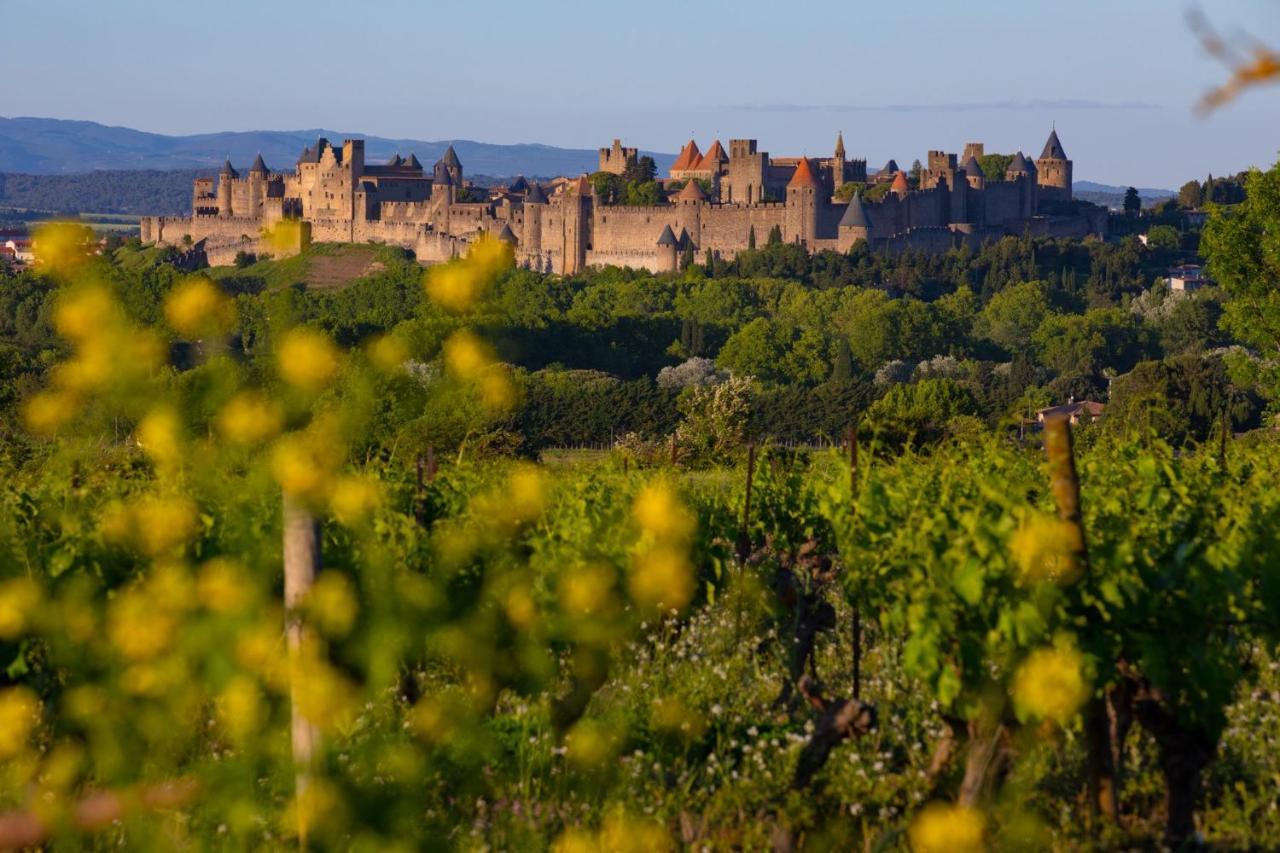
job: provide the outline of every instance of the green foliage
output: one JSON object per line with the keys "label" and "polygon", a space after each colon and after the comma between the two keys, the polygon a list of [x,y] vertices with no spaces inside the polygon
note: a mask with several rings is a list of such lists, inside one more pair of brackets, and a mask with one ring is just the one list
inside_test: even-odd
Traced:
{"label": "green foliage", "polygon": [[1014,155],[1010,155],[994,153],[987,153],[977,159],[987,181],[1003,181]]}
{"label": "green foliage", "polygon": [[1177,229],[1170,225],[1163,224],[1152,226],[1147,233],[1147,245],[1150,249],[1160,251],[1176,251],[1181,246],[1181,235]]}

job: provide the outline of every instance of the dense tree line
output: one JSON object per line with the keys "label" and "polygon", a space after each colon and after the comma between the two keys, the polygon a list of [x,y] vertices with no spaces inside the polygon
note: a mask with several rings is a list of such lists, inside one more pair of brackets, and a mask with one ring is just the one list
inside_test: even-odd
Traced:
{"label": "dense tree line", "polygon": [[[1194,294],[1169,294],[1160,278],[1194,234],[1175,232],[1176,244],[1012,239],[936,255],[871,253],[861,244],[846,254],[808,252],[770,237],[730,261],[705,257],[674,276],[610,267],[563,278],[516,269],[503,274],[476,310],[463,318],[443,313],[423,296],[421,269],[404,250],[379,247],[380,270],[336,289],[307,289],[307,256],[209,271],[236,300],[238,319],[231,345],[249,359],[271,358],[274,330],[299,321],[320,328],[346,347],[394,332],[424,365],[437,359],[442,341],[462,321],[476,327],[520,376],[521,406],[502,427],[510,433],[508,445],[532,450],[558,444],[605,443],[621,434],[667,435],[676,421],[681,385],[658,385],[659,372],[690,359],[703,359],[722,374],[753,377],[751,433],[789,442],[833,438],[868,410],[906,435],[939,436],[959,417],[994,425],[1026,419],[1041,406],[1116,394],[1118,419],[1152,419],[1148,404],[1158,397],[1173,413],[1154,418],[1180,439],[1207,436],[1225,408],[1236,427],[1257,423],[1261,400],[1245,378],[1234,384],[1226,367],[1234,337],[1219,326],[1223,306],[1216,288]],[[0,290],[0,335],[6,372],[5,400],[18,399],[58,346],[49,324],[52,290],[37,272],[9,275]],[[131,314],[147,324],[161,322],[160,305],[171,288],[186,275],[171,256],[130,241],[102,261],[102,275],[114,283]]]}
{"label": "dense tree line", "polygon": [[66,175],[42,175],[15,173],[0,173],[0,205],[61,213],[99,213],[153,215],[189,215],[191,208],[192,180],[205,173],[197,170],[104,170],[86,173]]}

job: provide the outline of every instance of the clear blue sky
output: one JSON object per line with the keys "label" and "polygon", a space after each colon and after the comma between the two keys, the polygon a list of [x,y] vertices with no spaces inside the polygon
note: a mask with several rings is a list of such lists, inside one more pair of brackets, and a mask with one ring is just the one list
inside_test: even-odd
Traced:
{"label": "clear blue sky", "polygon": [[[890,156],[908,162],[932,148],[959,150],[966,141],[986,141],[989,150],[1038,154],[1053,120],[1080,179],[1158,187],[1274,161],[1280,148],[1280,85],[1255,90],[1205,119],[1192,114],[1196,98],[1227,75],[1198,45],[1176,0],[915,0],[911,2],[730,0],[623,2],[496,0],[437,3],[430,0],[231,0],[227,2],[6,0],[0,6],[5,33],[0,54],[0,114],[79,118],[167,133],[324,127],[379,135],[597,147],[617,136],[641,148],[673,152],[693,133],[704,147],[714,138],[752,136],[773,154],[827,154],[837,130],[843,130],[849,153],[879,166]],[[1220,31],[1280,46],[1280,4],[1273,0],[1213,0],[1206,9]]]}

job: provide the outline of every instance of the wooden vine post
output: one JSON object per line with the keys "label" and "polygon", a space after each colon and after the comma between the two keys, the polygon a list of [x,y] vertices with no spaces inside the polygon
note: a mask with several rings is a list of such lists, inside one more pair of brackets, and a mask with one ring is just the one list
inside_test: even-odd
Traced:
{"label": "wooden vine post", "polygon": [[[1069,417],[1060,415],[1045,419],[1044,438],[1049,470],[1050,486],[1059,519],[1067,525],[1069,571],[1081,577],[1091,572],[1081,513],[1079,480],[1075,464],[1072,433]],[[1111,821],[1118,817],[1118,785],[1107,705],[1105,697],[1093,697],[1087,705],[1084,720],[1088,762],[1090,798],[1095,811]]]}
{"label": "wooden vine post", "polygon": [[[861,700],[862,623],[860,609],[856,604],[852,608],[852,685],[854,700]],[[850,426],[848,431],[849,464],[851,513],[856,516],[857,506],[858,442],[856,426]]]}
{"label": "wooden vine post", "polygon": [[737,553],[740,562],[745,563],[750,555],[751,551],[749,528],[751,520],[752,487],[754,475],[756,449],[754,443],[749,443],[747,450],[745,494],[743,515],[737,542]]}
{"label": "wooden vine post", "polygon": [[310,652],[303,649],[309,639],[301,615],[300,608],[313,585],[321,561],[319,525],[313,515],[293,498],[286,494],[283,499],[283,540],[284,594],[286,613],[286,636],[290,669],[291,705],[291,742],[296,771],[295,780],[300,843],[305,849],[307,836],[307,811],[302,801],[309,785],[319,734],[317,729],[304,715],[301,708],[305,674],[304,655]]}

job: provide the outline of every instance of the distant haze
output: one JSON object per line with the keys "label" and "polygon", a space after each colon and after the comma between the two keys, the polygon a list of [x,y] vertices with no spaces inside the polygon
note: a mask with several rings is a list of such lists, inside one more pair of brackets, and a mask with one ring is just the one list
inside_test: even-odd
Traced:
{"label": "distant haze", "polygon": [[[773,155],[829,156],[837,130],[843,130],[849,155],[865,157],[874,168],[891,157],[908,164],[934,147],[958,152],[967,141],[984,141],[990,151],[1038,153],[1054,121],[1079,178],[1111,184],[1161,187],[1274,162],[1280,145],[1280,87],[1258,88],[1206,118],[1192,112],[1198,97],[1227,78],[1228,71],[1205,54],[1183,18],[1183,6],[1166,0],[1077,0],[1071,4],[926,0],[913,3],[738,2],[602,4],[576,0],[436,4],[399,0],[359,4],[306,0],[226,0],[215,5],[117,0],[110,3],[6,3],[0,78],[7,81],[0,113],[86,120],[173,135],[313,127],[352,128],[380,138],[548,145],[588,152],[618,136],[641,149],[674,152],[692,135],[705,148],[713,138],[754,137]],[[1280,46],[1280,4],[1266,0],[1216,0],[1204,8],[1216,28],[1247,48],[1247,37]]]}

